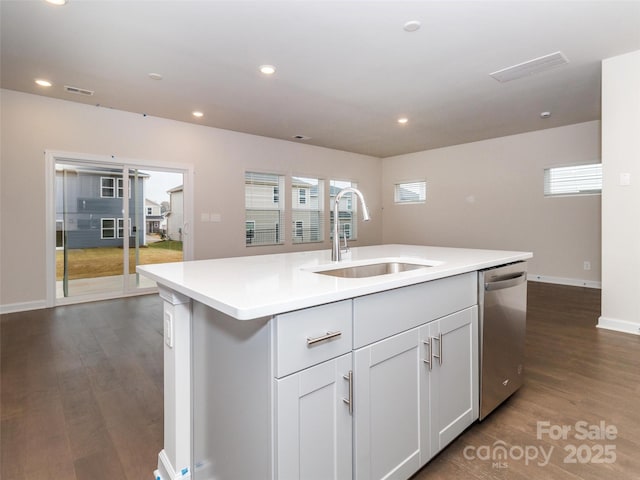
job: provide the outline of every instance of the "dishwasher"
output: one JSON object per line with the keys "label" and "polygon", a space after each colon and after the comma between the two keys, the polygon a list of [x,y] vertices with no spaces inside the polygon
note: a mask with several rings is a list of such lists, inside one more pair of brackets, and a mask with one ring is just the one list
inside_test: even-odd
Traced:
{"label": "dishwasher", "polygon": [[518,390],[523,382],[523,371],[526,323],[527,285],[526,281],[527,271],[527,262],[517,262],[479,271],[478,282],[480,361],[480,408],[479,419],[482,420],[505,400]]}

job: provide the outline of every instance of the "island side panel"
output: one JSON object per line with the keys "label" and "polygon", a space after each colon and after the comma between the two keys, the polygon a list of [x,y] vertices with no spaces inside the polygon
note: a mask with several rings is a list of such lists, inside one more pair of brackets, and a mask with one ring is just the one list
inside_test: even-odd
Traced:
{"label": "island side panel", "polygon": [[191,299],[159,283],[159,294],[163,301],[164,393],[164,439],[163,448],[158,457],[158,469],[154,473],[154,477],[163,480],[172,480],[189,478],[191,471],[191,442],[192,438],[191,419]]}
{"label": "island side panel", "polygon": [[272,364],[270,354],[271,335],[268,318],[245,321],[240,321],[193,300],[192,368],[193,372],[193,476],[194,480],[217,479],[269,479],[272,475]]}

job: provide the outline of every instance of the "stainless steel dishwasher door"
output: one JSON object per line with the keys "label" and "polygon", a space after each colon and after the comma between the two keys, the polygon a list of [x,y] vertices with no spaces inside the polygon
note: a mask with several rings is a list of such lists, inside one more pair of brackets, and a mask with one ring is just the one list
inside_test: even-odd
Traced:
{"label": "stainless steel dishwasher door", "polygon": [[523,382],[523,374],[526,322],[527,285],[526,280],[527,265],[525,261],[485,270],[479,272],[480,380],[480,421],[485,417],[519,388]]}

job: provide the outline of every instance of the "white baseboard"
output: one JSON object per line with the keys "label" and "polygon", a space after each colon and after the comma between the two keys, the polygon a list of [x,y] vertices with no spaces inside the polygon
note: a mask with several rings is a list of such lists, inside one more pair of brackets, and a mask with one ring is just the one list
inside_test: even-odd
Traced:
{"label": "white baseboard", "polygon": [[164,449],[158,454],[158,470],[154,471],[155,480],[187,480],[191,479],[191,473],[187,467],[182,472],[176,472]]}
{"label": "white baseboard", "polygon": [[9,304],[0,305],[0,314],[4,314],[22,312],[31,310],[35,310],[47,308],[46,302],[44,299],[39,301],[23,302],[19,303]]}
{"label": "white baseboard", "polygon": [[631,334],[640,335],[640,323],[633,322],[625,320],[603,317],[602,315],[599,319],[597,326],[599,328]]}
{"label": "white baseboard", "polygon": [[528,281],[557,284],[564,285],[573,286],[601,289],[601,282],[586,280],[571,278],[555,277],[543,275],[528,273],[527,278]]}

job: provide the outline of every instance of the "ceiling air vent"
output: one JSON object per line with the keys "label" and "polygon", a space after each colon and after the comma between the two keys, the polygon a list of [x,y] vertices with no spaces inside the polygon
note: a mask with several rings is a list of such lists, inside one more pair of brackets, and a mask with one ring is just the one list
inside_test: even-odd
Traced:
{"label": "ceiling air vent", "polygon": [[568,64],[568,60],[562,52],[558,51],[550,54],[527,61],[516,65],[499,70],[489,74],[491,77],[500,82],[507,82],[546,71],[562,65]]}
{"label": "ceiling air vent", "polygon": [[64,86],[64,88],[66,92],[80,95],[91,96],[94,94],[94,91],[72,86]]}

